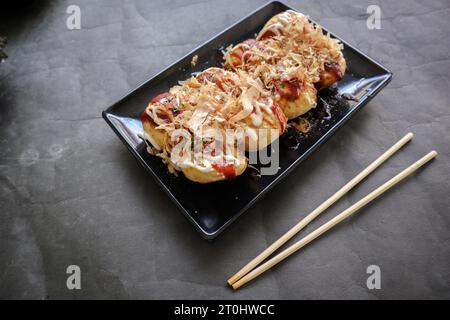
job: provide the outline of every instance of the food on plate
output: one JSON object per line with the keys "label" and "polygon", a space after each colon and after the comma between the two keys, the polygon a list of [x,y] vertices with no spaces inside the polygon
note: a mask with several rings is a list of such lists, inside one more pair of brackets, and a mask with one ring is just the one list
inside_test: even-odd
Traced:
{"label": "food on plate", "polygon": [[279,138],[286,130],[288,119],[294,119],[315,107],[317,103],[317,91],[328,86],[342,78],[346,68],[345,60],[342,54],[342,46],[339,42],[324,34],[321,28],[309,22],[304,15],[292,11],[288,11],[271,18],[255,39],[250,39],[229,48],[225,56],[224,68],[210,68],[172,87],[168,92],[160,94],[151,100],[141,117],[144,130],[143,138],[147,143],[151,154],[161,157],[171,173],[182,172],[189,180],[200,183],[207,183],[232,179],[244,172],[248,165],[247,152],[262,150]]}
{"label": "food on plate", "polygon": [[203,85],[208,84],[212,85],[213,91],[217,91],[225,96],[224,100],[216,102],[218,106],[214,111],[230,125],[241,130],[245,139],[245,149],[248,151],[256,151],[264,148],[280,136],[286,130],[287,120],[282,111],[271,96],[270,92],[264,89],[264,86],[260,79],[254,79],[244,72],[233,73],[219,68],[211,68],[197,76],[197,80]]}
{"label": "food on plate", "polygon": [[[214,120],[227,129],[232,129],[245,137],[245,150],[254,151],[264,148],[286,131],[287,120],[280,108],[271,97],[271,93],[265,89],[260,79],[254,79],[244,72],[232,72],[219,68],[210,68],[185,82],[183,86],[172,88],[180,102],[187,101],[190,108],[194,108],[198,112],[204,114],[208,113],[207,121],[202,123],[204,125],[210,121]],[[191,130],[195,132],[199,128],[195,127]]]}
{"label": "food on plate", "polygon": [[230,70],[242,70],[248,73],[254,78],[259,78],[267,89],[271,91],[276,102],[281,108],[288,119],[293,119],[307,112],[316,106],[317,102],[317,92],[306,71],[297,61],[286,59],[278,59],[274,54],[274,50],[266,44],[262,42],[250,39],[239,44],[228,52],[225,56],[225,67]]}
{"label": "food on plate", "polygon": [[317,90],[325,88],[342,79],[346,69],[346,63],[342,53],[342,44],[337,40],[324,33],[320,27],[310,23],[306,16],[293,11],[286,11],[270,19],[255,39],[249,39],[229,49],[225,56],[225,67],[230,70],[244,70],[262,79],[267,88],[272,90],[284,112],[289,119],[295,118],[307,112],[316,106],[317,100]]}
{"label": "food on plate", "polygon": [[145,132],[143,137],[153,148],[153,153],[161,157],[173,173],[181,171],[189,179],[196,182],[205,183],[231,179],[243,173],[247,166],[245,151],[254,151],[264,148],[286,131],[287,121],[283,113],[259,79],[253,79],[244,72],[233,73],[219,68],[211,68],[171,88],[169,92],[162,94],[151,100],[141,118]]}
{"label": "food on plate", "polygon": [[321,27],[310,22],[306,16],[300,13],[289,10],[273,17],[268,21],[263,29],[258,35],[256,39],[260,41],[266,41],[268,46],[272,46],[275,50],[282,49],[282,55],[295,60],[299,55],[301,58],[299,62],[306,68],[318,90],[328,87],[337,81],[341,80],[346,70],[346,62],[342,53],[343,47],[342,43],[336,39],[331,38],[329,34],[325,34]]}

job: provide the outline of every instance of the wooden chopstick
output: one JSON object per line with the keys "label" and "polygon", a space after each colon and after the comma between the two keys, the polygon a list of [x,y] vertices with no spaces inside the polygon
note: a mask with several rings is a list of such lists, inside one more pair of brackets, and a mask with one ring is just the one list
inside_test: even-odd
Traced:
{"label": "wooden chopstick", "polygon": [[341,222],[375,199],[410,175],[439,154],[435,151],[432,151],[414,163],[391,179],[373,191],[338,215],[297,242],[257,268],[252,271],[231,286],[235,289],[240,287],[274,266],[315,239]]}
{"label": "wooden chopstick", "polygon": [[323,212],[347,193],[360,182],[376,169],[402,147],[413,138],[413,134],[411,132],[407,134],[384,153],[356,176],[329,198],[298,223],[250,262],[240,270],[227,281],[229,285],[232,285],[261,263],[274,252],[300,231],[313,220]]}

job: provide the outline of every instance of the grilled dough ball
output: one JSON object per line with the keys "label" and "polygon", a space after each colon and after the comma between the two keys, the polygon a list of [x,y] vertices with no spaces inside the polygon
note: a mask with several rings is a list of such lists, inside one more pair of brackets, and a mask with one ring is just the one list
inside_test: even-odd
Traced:
{"label": "grilled dough ball", "polygon": [[189,130],[181,129],[177,131],[173,131],[170,136],[166,141],[166,151],[172,155],[168,160],[175,169],[182,172],[189,180],[200,183],[209,183],[224,180],[231,180],[240,175],[246,170],[248,162],[243,152],[234,146],[234,141],[225,140],[225,132],[217,127],[205,127],[203,131],[194,136]]}
{"label": "grilled dough ball", "polygon": [[[268,39],[278,39],[288,44],[286,49],[305,57],[304,66],[308,71],[313,73],[315,86],[319,90],[325,88],[342,79],[346,70],[346,62],[342,53],[343,46],[339,41],[324,34],[322,29],[310,22],[307,17],[300,13],[289,10],[273,17],[268,21],[263,29],[259,34],[257,38],[258,41],[264,41]],[[292,39],[295,43],[289,43]],[[312,54],[309,52],[312,48]]]}
{"label": "grilled dough ball", "polygon": [[273,98],[260,79],[254,79],[241,70],[236,73],[217,68],[210,68],[172,88],[169,93],[162,94],[153,99],[142,116],[142,120],[145,133],[144,137],[153,145],[172,172],[181,171],[190,180],[201,183],[208,183],[232,178],[243,173],[247,166],[245,151],[255,151],[266,147],[286,131],[287,121],[282,110]]}
{"label": "grilled dough ball", "polygon": [[278,80],[275,84],[275,89],[279,97],[278,99],[278,103],[283,112],[288,119],[293,119],[308,112],[317,105],[317,91],[312,83],[306,79],[293,78],[288,80]]}
{"label": "grilled dough ball", "polygon": [[203,84],[208,83],[213,84],[228,97],[224,104],[218,106],[217,115],[225,120],[232,128],[236,128],[245,138],[245,149],[248,151],[256,151],[265,148],[285,132],[287,124],[287,120],[280,107],[273,98],[270,91],[265,90],[263,83],[259,80],[252,79],[247,73],[240,71],[236,73],[217,68],[210,68],[203,72],[197,76],[198,81]]}
{"label": "grilled dough ball", "polygon": [[241,43],[229,50],[225,56],[225,65],[228,69],[237,70],[243,70],[248,73],[260,78],[266,89],[271,91],[272,96],[275,98],[275,102],[282,110],[286,118],[291,119],[295,118],[307,112],[316,106],[317,102],[317,92],[306,71],[303,67],[295,63],[287,68],[286,65],[287,60],[274,56],[271,48],[263,42],[250,39]]}
{"label": "grilled dough ball", "polygon": [[[221,128],[205,128],[204,132],[197,132],[195,137],[189,130],[179,126],[180,121],[179,117],[186,116],[187,121],[193,119],[195,110],[186,110],[174,112],[175,97],[170,94],[165,94],[153,99],[141,117],[144,130],[144,139],[150,143],[168,166],[170,172],[174,173],[178,171],[183,173],[189,180],[200,183],[209,183],[224,180],[230,180],[243,173],[247,167],[247,159],[244,154],[236,148],[233,141],[225,149],[224,133]],[[228,150],[233,150],[232,154],[227,154]]]}

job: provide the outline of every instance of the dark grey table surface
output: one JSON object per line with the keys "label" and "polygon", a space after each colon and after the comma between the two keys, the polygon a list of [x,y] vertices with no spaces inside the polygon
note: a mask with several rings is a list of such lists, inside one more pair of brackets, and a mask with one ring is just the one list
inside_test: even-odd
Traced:
{"label": "dark grey table surface", "polygon": [[[7,59],[0,67],[0,298],[52,299],[57,298],[162,298],[299,299],[326,298],[337,299],[450,298],[450,176],[449,171],[450,77],[450,2],[446,0],[418,1],[285,1],[305,13],[392,70],[395,75],[392,83],[285,180],[213,242],[204,241],[151,178],[130,154],[101,117],[101,111],[142,82],[218,32],[265,3],[261,1],[175,1],[113,0],[23,1],[13,10],[0,10],[0,35],[8,36]],[[224,285],[227,278],[335,191],[408,131],[416,133],[413,141],[374,174],[308,227],[304,234],[333,216],[430,150],[437,149],[441,154],[435,161],[347,221],[240,291],[234,292]],[[366,7],[377,3],[382,9],[381,31],[366,28]],[[70,265],[81,266],[82,290],[68,290],[66,268]],[[66,8],[73,3],[81,7],[81,30],[68,30]],[[381,270],[381,290],[369,290],[366,286],[368,265],[378,265]]]}

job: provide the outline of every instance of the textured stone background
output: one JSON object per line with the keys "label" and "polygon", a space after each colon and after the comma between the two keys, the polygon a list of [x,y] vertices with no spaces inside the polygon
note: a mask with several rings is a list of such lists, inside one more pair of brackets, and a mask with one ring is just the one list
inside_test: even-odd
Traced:
{"label": "textured stone background", "polygon": [[[0,66],[0,298],[202,298],[335,299],[450,298],[450,220],[449,216],[450,70],[450,2],[446,0],[416,1],[327,1],[323,0],[287,1],[395,72],[392,83],[282,183],[212,243],[203,240],[167,197],[133,158],[100,116],[102,110],[149,77],[229,25],[263,4],[265,0],[239,1],[181,1],[107,0],[33,1],[19,0],[15,9],[0,9],[0,34],[9,37],[7,52],[11,57]],[[336,190],[408,130],[416,134],[413,142],[309,227],[309,232],[434,147],[442,153],[438,159],[351,219],[239,292],[233,292],[225,286],[225,279]],[[66,7],[77,3],[82,9],[82,31],[66,30]],[[82,291],[66,290],[66,266],[78,264],[82,270]],[[382,290],[370,291],[366,288],[366,267],[372,264],[380,265],[382,272]],[[369,4],[379,4],[382,9],[382,30],[366,29],[366,9]]]}

